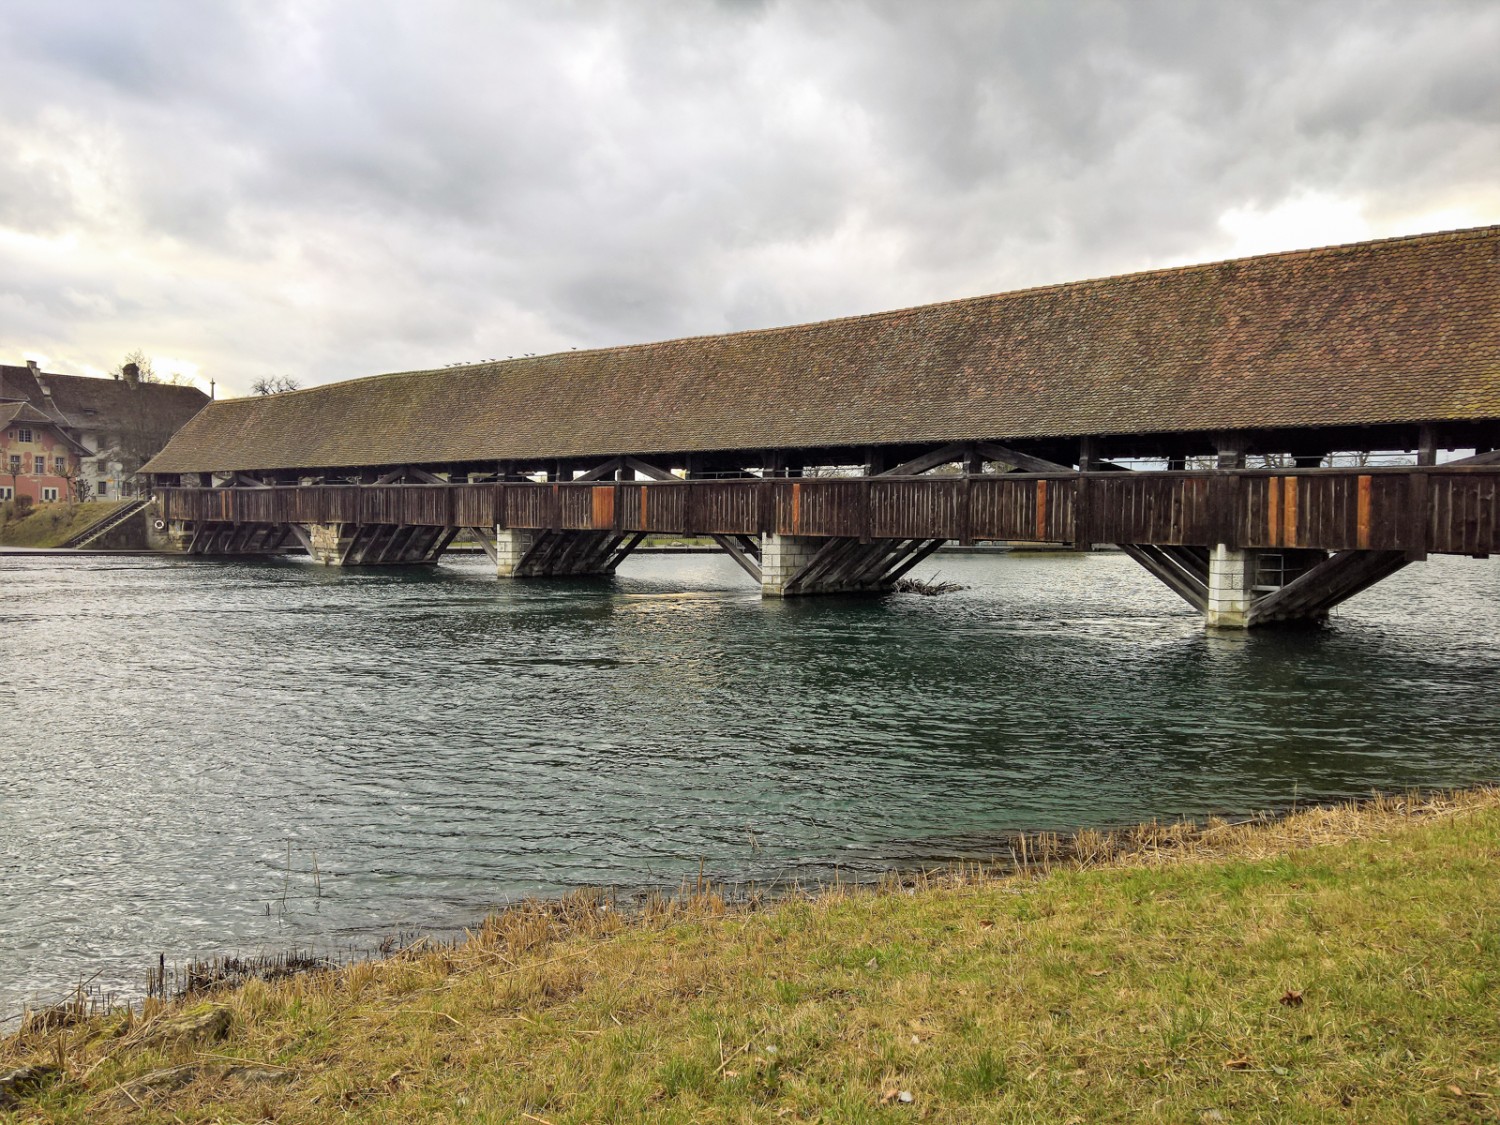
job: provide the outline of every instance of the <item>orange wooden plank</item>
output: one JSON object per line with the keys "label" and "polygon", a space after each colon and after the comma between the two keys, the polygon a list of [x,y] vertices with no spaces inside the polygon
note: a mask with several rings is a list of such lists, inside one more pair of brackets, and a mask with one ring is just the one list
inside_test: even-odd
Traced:
{"label": "orange wooden plank", "polygon": [[1037,541],[1042,542],[1047,541],[1047,480],[1038,480],[1036,484],[1037,495],[1036,500],[1036,519],[1035,524]]}
{"label": "orange wooden plank", "polygon": [[1296,546],[1298,542],[1297,515],[1298,501],[1298,478],[1289,476],[1284,479],[1285,495],[1283,507],[1284,530],[1282,546]]}
{"label": "orange wooden plank", "polygon": [[608,529],[614,527],[615,491],[613,485],[595,487],[591,489],[591,505],[592,527],[596,529]]}
{"label": "orange wooden plank", "polygon": [[1282,526],[1280,515],[1280,502],[1282,491],[1282,478],[1272,477],[1267,480],[1267,542],[1269,546],[1276,546],[1281,545],[1280,535]]}

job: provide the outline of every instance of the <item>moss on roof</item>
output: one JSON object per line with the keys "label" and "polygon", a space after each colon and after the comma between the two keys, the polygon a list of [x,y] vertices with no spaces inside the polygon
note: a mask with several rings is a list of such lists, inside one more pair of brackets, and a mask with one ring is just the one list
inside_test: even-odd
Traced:
{"label": "moss on roof", "polygon": [[190,421],[145,469],[156,473],[330,467],[993,439],[1017,440],[1079,435],[1339,426],[1500,418],[1500,225],[1138,273],[804,325],[371,377],[274,396],[217,402]]}

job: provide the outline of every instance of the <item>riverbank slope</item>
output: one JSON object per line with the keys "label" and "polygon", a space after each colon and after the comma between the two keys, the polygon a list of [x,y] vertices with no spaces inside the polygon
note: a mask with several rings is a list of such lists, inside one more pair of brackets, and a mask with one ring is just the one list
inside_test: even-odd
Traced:
{"label": "riverbank slope", "polygon": [[523,908],[492,920],[467,943],[236,990],[87,1025],[20,1036],[0,1044],[0,1072],[26,1063],[62,1068],[19,1104],[18,1121],[465,1121],[1008,1121],[1483,1120],[1500,1110],[1500,788],[1309,811],[1266,825],[1143,829],[1112,839],[1084,836],[1076,861],[1010,876],[949,878],[729,909],[710,894],[627,919],[589,899]]}
{"label": "riverbank slope", "polygon": [[34,507],[25,516],[17,516],[13,504],[0,505],[0,546],[39,548],[53,548],[102,519],[128,501],[108,500],[71,504],[48,504]]}

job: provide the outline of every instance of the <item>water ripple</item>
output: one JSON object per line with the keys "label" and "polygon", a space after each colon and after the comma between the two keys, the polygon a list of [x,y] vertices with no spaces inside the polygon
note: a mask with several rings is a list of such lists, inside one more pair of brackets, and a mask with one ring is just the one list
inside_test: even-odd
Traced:
{"label": "water ripple", "polygon": [[817,878],[978,849],[987,833],[1245,810],[1380,787],[1463,784],[1500,775],[1500,705],[1492,640],[1500,631],[1500,562],[1440,559],[1407,570],[1348,605],[1326,632],[1214,636],[1127,558],[1105,555],[942,558],[941,573],[971,589],[942,598],[762,602],[729,561],[713,556],[632,559],[613,583],[497,583],[478,560],[446,564],[434,572],[334,572],[299,562],[0,559],[0,1016],[95,972],[128,988],[159,950],[172,957],[365,938],[400,927],[462,925],[491,903],[584,883],[677,883],[704,868],[717,879]]}

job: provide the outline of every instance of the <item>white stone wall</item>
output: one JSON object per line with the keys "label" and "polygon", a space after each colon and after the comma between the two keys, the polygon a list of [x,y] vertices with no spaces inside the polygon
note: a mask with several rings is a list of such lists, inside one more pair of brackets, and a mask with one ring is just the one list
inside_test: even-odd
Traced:
{"label": "white stone wall", "polygon": [[1256,552],[1230,549],[1221,544],[1214,548],[1210,556],[1206,619],[1209,628],[1247,628],[1254,595]]}
{"label": "white stone wall", "polygon": [[827,540],[815,537],[764,534],[762,538],[762,550],[761,563],[763,597],[784,597],[786,585],[802,567],[806,565]]}
{"label": "white stone wall", "polygon": [[510,577],[516,574],[517,569],[537,539],[538,531],[530,529],[511,529],[496,527],[496,567],[498,577]]}

